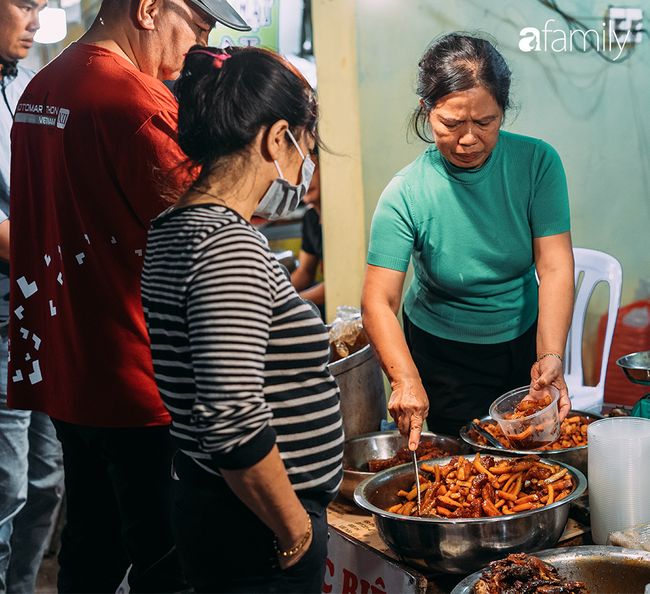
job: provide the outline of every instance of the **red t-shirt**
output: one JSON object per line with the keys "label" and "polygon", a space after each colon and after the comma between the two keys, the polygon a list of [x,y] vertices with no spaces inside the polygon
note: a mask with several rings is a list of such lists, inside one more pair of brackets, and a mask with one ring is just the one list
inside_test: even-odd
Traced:
{"label": "red t-shirt", "polygon": [[142,310],[140,294],[140,276],[149,224],[168,204],[162,196],[165,188],[178,195],[178,168],[185,158],[176,142],[177,105],[169,90],[159,81],[137,70],[131,63],[111,51],[92,45],[74,43],[33,78],[18,104],[12,132],[10,354],[8,397],[10,407],[41,411],[57,419],[77,424],[101,427],[134,427],[167,424],[171,420],[163,405],[154,380],[149,341]]}

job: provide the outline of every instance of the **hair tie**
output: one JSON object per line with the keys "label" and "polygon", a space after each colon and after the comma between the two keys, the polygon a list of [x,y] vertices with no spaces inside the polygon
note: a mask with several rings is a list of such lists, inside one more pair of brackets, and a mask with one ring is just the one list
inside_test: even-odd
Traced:
{"label": "hair tie", "polygon": [[224,61],[232,57],[230,54],[221,54],[216,56],[213,62],[213,65],[217,68],[222,68],[223,64]]}
{"label": "hair tie", "polygon": [[199,53],[203,53],[214,57],[213,65],[217,68],[222,68],[224,61],[232,57],[231,55],[226,53],[220,54],[216,54],[207,50],[197,49],[198,50],[193,50],[184,55],[186,56],[192,54]]}

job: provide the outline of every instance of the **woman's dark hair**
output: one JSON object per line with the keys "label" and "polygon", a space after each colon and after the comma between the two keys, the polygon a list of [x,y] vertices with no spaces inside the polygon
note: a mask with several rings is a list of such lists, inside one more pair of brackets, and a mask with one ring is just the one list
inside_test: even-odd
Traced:
{"label": "woman's dark hair", "polygon": [[181,76],[175,84],[174,92],[179,102],[178,138],[180,147],[193,162],[193,166],[202,168],[196,181],[199,182],[213,170],[221,158],[240,153],[255,139],[261,129],[283,119],[287,121],[296,139],[303,130],[319,142],[317,127],[318,108],[313,89],[305,79],[291,63],[271,51],[252,47],[230,47],[226,49],[198,46],[194,46],[187,54]]}
{"label": "woman's dark hair", "polygon": [[433,41],[425,52],[418,65],[419,69],[417,92],[422,101],[412,116],[411,125],[418,137],[427,142],[432,142],[427,116],[441,98],[451,93],[482,87],[494,98],[504,114],[510,106],[509,93],[511,81],[511,73],[503,57],[488,40],[461,33],[452,33]]}

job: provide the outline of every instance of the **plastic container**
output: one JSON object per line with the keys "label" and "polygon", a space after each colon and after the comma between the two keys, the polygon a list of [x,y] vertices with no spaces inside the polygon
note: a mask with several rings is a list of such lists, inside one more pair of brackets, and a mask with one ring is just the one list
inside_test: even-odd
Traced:
{"label": "plastic container", "polygon": [[498,422],[502,430],[515,450],[530,450],[540,448],[555,442],[560,437],[560,426],[558,404],[559,392],[554,386],[548,386],[542,393],[545,397],[548,393],[552,398],[552,402],[545,408],[529,416],[517,419],[507,420],[506,416],[514,413],[517,406],[530,392],[530,386],[525,386],[511,391],[498,398],[491,406],[489,412],[491,417]]}
{"label": "plastic container", "polygon": [[633,525],[650,523],[650,427],[650,419],[631,417],[604,418],[591,424],[588,429],[588,449],[589,501],[593,543],[600,545],[606,545],[610,533],[626,529]]}

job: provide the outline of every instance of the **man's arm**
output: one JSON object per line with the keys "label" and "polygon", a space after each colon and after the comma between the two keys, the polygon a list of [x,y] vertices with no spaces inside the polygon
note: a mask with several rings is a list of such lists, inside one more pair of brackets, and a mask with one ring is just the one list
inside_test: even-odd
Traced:
{"label": "man's arm", "polygon": [[10,240],[9,228],[10,224],[9,219],[5,219],[4,221],[0,223],[0,260],[7,262],[9,262],[10,247],[9,238]]}

